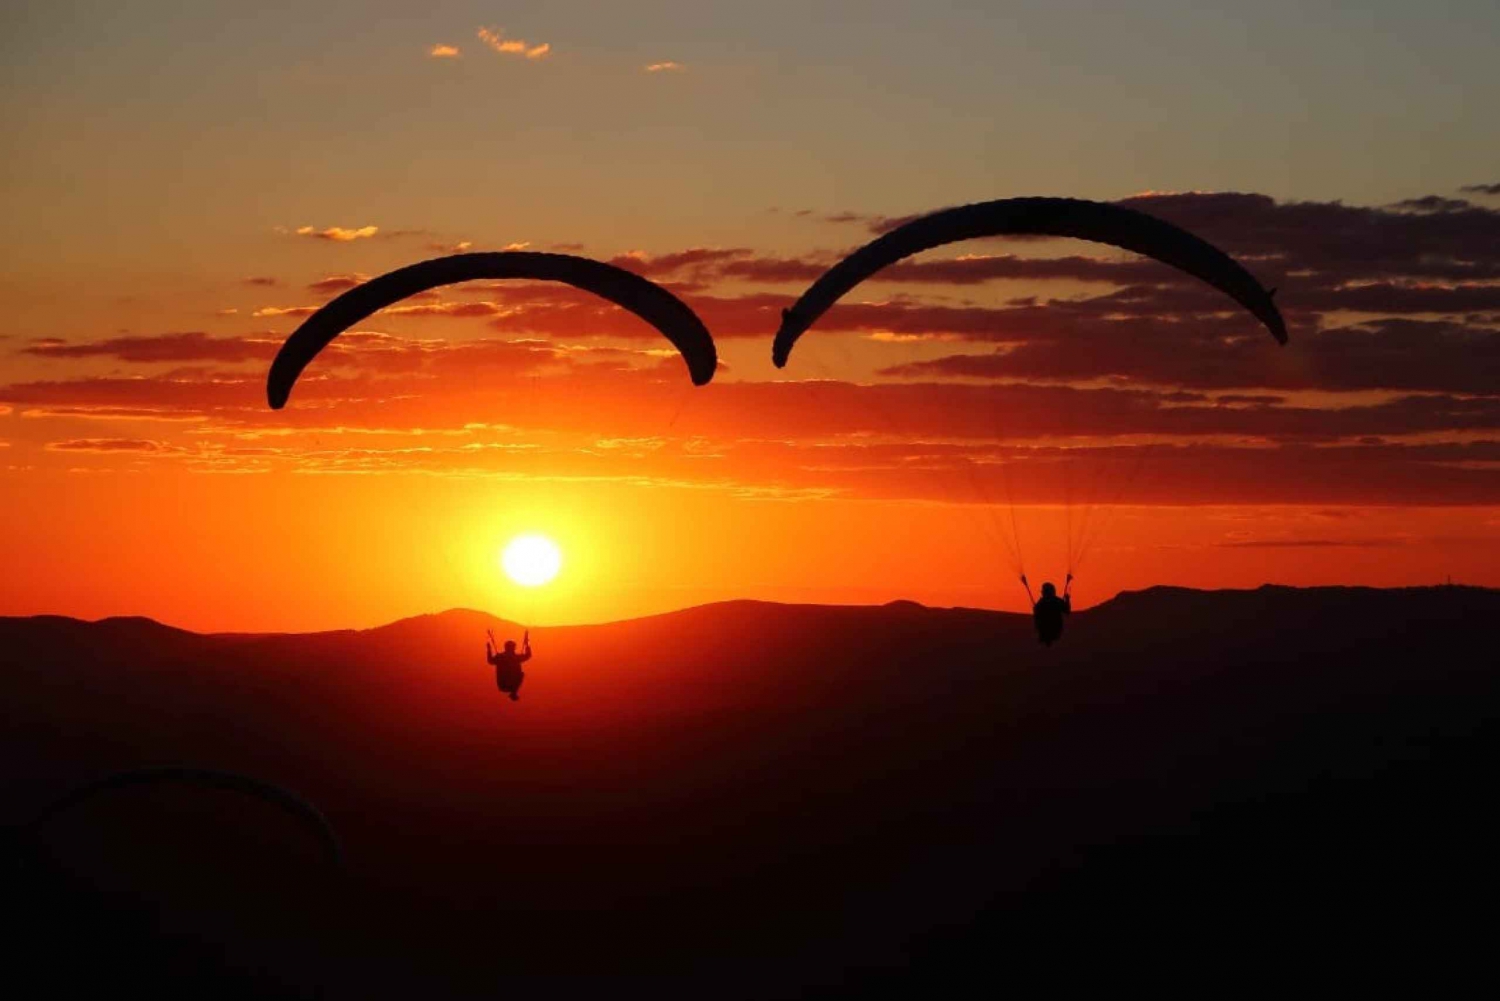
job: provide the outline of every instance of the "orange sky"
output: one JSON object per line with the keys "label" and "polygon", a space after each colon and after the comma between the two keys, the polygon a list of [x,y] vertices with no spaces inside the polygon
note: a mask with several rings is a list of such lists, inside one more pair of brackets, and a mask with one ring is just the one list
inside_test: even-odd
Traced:
{"label": "orange sky", "polygon": [[[994,60],[962,61],[968,14],[933,16],[922,70],[889,74],[888,39],[873,27],[801,75],[786,66],[810,41],[744,34],[733,56],[706,21],[660,45],[629,35],[664,22],[582,28],[562,14],[488,38],[451,10],[350,41],[331,18],[298,37],[251,29],[241,51],[192,47],[212,26],[192,13],[161,14],[160,31],[103,49],[109,25],[40,13],[7,41],[16,80],[0,107],[18,142],[0,181],[0,207],[14,224],[0,240],[0,499],[0,614],[141,614],[196,629],[308,629],[366,625],[459,605],[538,623],[599,621],[731,598],[864,603],[896,599],[1022,609],[1017,573],[1060,579],[1083,535],[1094,539],[1077,565],[1080,604],[1146,585],[1500,583],[1500,186],[1470,165],[1500,162],[1493,132],[1456,132],[1416,161],[1407,142],[1385,157],[1348,152],[1391,141],[1378,115],[1340,148],[1293,148],[1289,123],[1248,116],[1242,156],[1190,96],[1163,89],[1157,150],[1123,153],[1116,127],[1133,105],[1090,89],[1095,106],[1008,111],[1028,142],[1014,157],[974,146]],[[1132,256],[1079,242],[986,241],[922,255],[858,289],[811,330],[783,371],[768,356],[780,311],[824,268],[898,215],[1022,193],[1120,199],[1213,239],[1279,292],[1292,343],[1282,349],[1214,290]],[[363,322],[313,362],[284,411],[265,406],[265,371],[280,342],[315,308],[367,277],[440,253],[511,248],[586,253],[667,284],[701,314],[724,363],[712,384],[695,389],[670,345],[636,318],[566,287],[476,282],[412,300]],[[553,536],[566,554],[559,580],[533,592],[506,583],[496,561],[504,541],[525,530]],[[1307,112],[1354,129],[1368,97],[1351,92]],[[915,125],[885,130],[869,109],[871,82]],[[88,42],[102,56],[63,78],[49,60]],[[1457,54],[1452,72],[1479,85],[1495,68]],[[1031,72],[1063,93],[1084,82],[1039,64]],[[1146,92],[1161,83],[1145,65],[1118,68]],[[1163,41],[1163,59],[1190,58],[1182,38]],[[1287,48],[1288,74],[1322,72]]]}

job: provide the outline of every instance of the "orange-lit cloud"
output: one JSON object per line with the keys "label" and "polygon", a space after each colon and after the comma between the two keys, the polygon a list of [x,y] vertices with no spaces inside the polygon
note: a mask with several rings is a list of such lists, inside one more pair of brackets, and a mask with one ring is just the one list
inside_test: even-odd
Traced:
{"label": "orange-lit cloud", "polygon": [[[547,446],[532,442],[529,448],[548,457],[533,475],[560,478],[655,479],[703,487],[768,488],[868,500],[992,503],[1008,496],[1020,503],[1056,503],[1070,495],[1074,501],[1124,499],[1133,504],[1285,503],[1407,504],[1493,504],[1500,490],[1500,444],[1429,446],[1395,445],[1259,446],[1201,445],[1060,447],[1043,443],[1017,446],[986,442],[883,441],[865,436],[836,436],[804,440],[748,437],[733,433],[671,438],[653,447],[617,448],[610,441],[662,439],[676,407],[649,406],[649,396],[633,393],[634,416],[586,406],[547,405]],[[491,442],[475,436],[471,445],[416,444],[332,448],[316,440],[329,432],[329,416],[321,402],[334,386],[320,379],[303,387],[302,408],[274,421],[244,409],[255,425],[222,425],[224,430],[250,440],[255,426],[271,429],[282,443],[274,452],[257,452],[257,462],[278,458],[305,467],[363,467],[460,475],[509,473],[515,469],[504,453],[526,446],[526,439]],[[369,427],[369,435],[426,439],[461,436],[479,422],[449,427],[424,423],[442,410],[369,394],[371,387],[344,382],[343,389],[366,393],[364,403],[343,411],[342,422],[362,409],[384,423]],[[167,450],[87,438],[69,447],[82,451],[147,451],[196,462],[204,448]],[[603,379],[626,378],[606,371],[548,386],[549,393],[597,393],[596,400],[612,399]],[[537,418],[527,407],[543,396],[500,384],[480,388],[507,398],[504,409],[530,423]],[[665,404],[672,394],[657,388],[658,403]],[[256,379],[245,386],[247,396],[260,388]],[[497,359],[501,371],[523,371]]]}
{"label": "orange-lit cloud", "polygon": [[457,47],[445,44],[439,43],[433,45],[428,52],[428,56],[435,58],[460,58],[461,52]]}
{"label": "orange-lit cloud", "polygon": [[90,342],[66,342],[56,339],[42,339],[22,349],[23,353],[41,357],[77,359],[96,357],[107,357],[134,363],[179,363],[191,361],[233,362],[268,359],[274,355],[276,342],[268,337],[212,337],[203,331],[152,335],[135,335]]}
{"label": "orange-lit cloud", "polygon": [[482,27],[477,30],[477,37],[493,50],[500,53],[518,55],[531,60],[536,60],[546,57],[551,51],[550,43],[531,44],[523,40],[505,38],[500,30]]}
{"label": "orange-lit cloud", "polygon": [[754,252],[747,248],[690,248],[683,251],[655,256],[651,256],[639,251],[634,251],[611,258],[609,263],[645,276],[657,277],[670,275],[685,270],[693,270],[712,265],[722,265],[726,262],[751,256]]}
{"label": "orange-lit cloud", "polygon": [[163,442],[144,439],[111,439],[77,439],[48,442],[45,447],[50,451],[113,453],[129,452],[154,454],[171,451],[171,447]]}
{"label": "orange-lit cloud", "polygon": [[348,242],[360,239],[371,238],[377,235],[379,227],[371,225],[355,228],[348,228],[336,226],[318,230],[311,226],[301,226],[294,230],[295,235],[337,242]]}
{"label": "orange-lit cloud", "polygon": [[673,61],[664,61],[648,64],[644,68],[645,72],[651,73],[678,72],[684,71],[686,68],[683,64]]}
{"label": "orange-lit cloud", "polygon": [[279,307],[267,306],[254,310],[251,315],[256,318],[298,317],[311,315],[321,307],[314,306],[303,306]]}
{"label": "orange-lit cloud", "polygon": [[369,280],[369,275],[355,273],[349,274],[330,275],[308,284],[308,290],[321,294],[329,294],[346,290],[357,286]]}

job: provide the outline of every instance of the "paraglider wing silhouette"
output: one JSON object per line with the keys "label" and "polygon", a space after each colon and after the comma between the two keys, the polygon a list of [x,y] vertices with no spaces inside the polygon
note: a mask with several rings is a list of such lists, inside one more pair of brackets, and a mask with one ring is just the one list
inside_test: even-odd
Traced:
{"label": "paraglider wing silhouette", "polygon": [[386,273],[340,295],[308,318],[285,342],[272,363],[267,383],[267,399],[273,410],[283,408],[298,377],[318,353],[348,327],[405,298],[436,287],[479,279],[523,279],[557,281],[585,290],[625,308],[657,328],[684,355],[694,385],[709,383],[718,363],[711,334],[691,308],[662,286],[613,265],[573,255],[515,251],[452,255],[424,261]]}
{"label": "paraglider wing silhouette", "polygon": [[1138,211],[1106,203],[1064,198],[1024,197],[985,202],[941,210],[906,223],[861,247],[824,273],[784,315],[773,345],[773,362],[783,368],[797,339],[846,293],[887,266],[916,253],[954,242],[1003,235],[1030,235],[1074,238],[1107,244],[1148,256],[1192,275],[1221,290],[1254,314],[1283,345],[1288,340],[1285,324],[1269,290],[1227,254],[1186,230]]}
{"label": "paraglider wing silhouette", "polygon": [[209,769],[178,767],[153,767],[116,772],[79,786],[51,804],[30,823],[30,829],[38,829],[59,814],[101,793],[136,786],[166,782],[188,784],[235,792],[258,798],[278,806],[297,817],[322,845],[329,862],[336,868],[342,863],[342,851],[332,826],[319,810],[300,796],[278,785],[238,773]]}

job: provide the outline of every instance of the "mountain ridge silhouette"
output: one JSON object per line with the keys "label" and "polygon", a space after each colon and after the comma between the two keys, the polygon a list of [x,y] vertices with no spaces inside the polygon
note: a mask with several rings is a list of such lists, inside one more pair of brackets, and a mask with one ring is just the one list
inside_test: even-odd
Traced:
{"label": "mountain ridge silhouette", "polygon": [[[113,615],[92,619],[52,613],[0,616],[0,624],[26,622],[100,626],[115,630],[159,628],[177,634],[234,639],[279,636],[317,636],[366,634],[430,622],[454,622],[471,618],[465,625],[499,625],[518,631],[523,629],[546,630],[599,628],[637,622],[664,621],[705,611],[753,608],[794,609],[879,609],[932,612],[956,612],[1027,618],[1029,613],[960,605],[951,606],[931,605],[911,599],[898,598],[880,603],[862,604],[783,602],[760,599],[730,599],[626,618],[526,626],[519,620],[506,618],[502,613],[463,607],[414,614],[370,626],[299,630],[195,630],[167,623],[145,615]],[[1196,588],[1183,585],[1154,585],[1143,588],[1121,590],[1111,597],[1074,613],[1080,615],[1149,600],[1184,596],[1319,595],[1380,594],[1384,595],[1469,594],[1500,594],[1500,589],[1464,584],[1409,585],[1386,587],[1363,585],[1318,585],[1306,586],[1265,583],[1252,588]]]}
{"label": "mountain ridge silhouette", "polygon": [[20,908],[36,915],[16,951],[25,958],[86,946],[94,962],[40,971],[67,988],[176,981],[204,991],[291,994],[469,996],[510,988],[596,995],[600,985],[633,986],[662,996],[975,995],[1042,977],[1049,984],[1183,976],[1194,966],[1329,984],[1417,982],[1488,955],[1483,928],[1463,916],[1490,898],[1489,859],[1499,831],[1483,794],[1500,751],[1499,590],[1442,587],[1408,589],[1145,589],[1075,613],[1060,644],[1042,649],[1027,615],[958,608],[720,603],[636,620],[533,630],[537,651],[519,704],[501,698],[483,653],[486,613],[457,609],[365,629],[298,634],[194,634],[139,620],[0,619],[0,660],[11,724],[0,732],[0,821],[14,830],[70,789],[120,769],[171,766],[223,769],[281,785],[316,805],[338,832],[349,870],[334,888],[308,868],[317,852],[272,810],[178,790],[100,797],[17,844]]}

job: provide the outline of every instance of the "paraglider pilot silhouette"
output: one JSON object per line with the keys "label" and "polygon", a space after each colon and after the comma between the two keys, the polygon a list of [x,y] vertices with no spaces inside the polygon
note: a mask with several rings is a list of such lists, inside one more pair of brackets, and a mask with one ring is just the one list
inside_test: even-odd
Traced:
{"label": "paraglider pilot silhouette", "polygon": [[492,631],[488,632],[488,639],[486,645],[486,660],[495,667],[497,688],[503,693],[509,695],[511,700],[518,701],[518,694],[525,677],[520,665],[532,658],[532,653],[528,631],[524,634],[521,652],[517,652],[515,640],[506,640],[502,649],[498,649]]}
{"label": "paraglider pilot silhouette", "polygon": [[1032,603],[1034,622],[1041,643],[1048,646],[1059,639],[1063,631],[1064,617],[1071,614],[1071,601],[1070,590],[1073,576],[1070,572],[1067,576],[1063,595],[1058,597],[1054,583],[1048,582],[1042,583],[1042,599],[1038,600],[1032,595],[1026,575],[1022,575],[1021,580]]}

